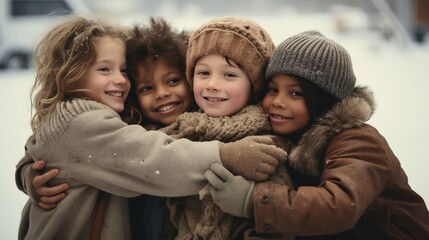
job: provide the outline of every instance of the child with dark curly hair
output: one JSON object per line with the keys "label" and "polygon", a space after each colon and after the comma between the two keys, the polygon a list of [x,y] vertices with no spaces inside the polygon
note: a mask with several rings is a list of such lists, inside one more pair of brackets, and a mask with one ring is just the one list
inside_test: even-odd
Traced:
{"label": "child with dark curly hair", "polygon": [[[191,109],[194,104],[192,93],[185,76],[186,54],[189,36],[183,31],[176,31],[163,19],[150,18],[150,25],[137,24],[133,26],[130,37],[127,41],[127,55],[128,76],[131,82],[131,90],[128,98],[132,104],[139,109],[143,116],[141,124],[146,130],[155,130],[174,122],[180,114]],[[164,234],[170,232],[165,229],[168,218],[165,205],[165,197],[142,195],[129,200],[130,208],[131,229],[133,239],[162,239]]]}
{"label": "child with dark curly hair", "polygon": [[146,129],[150,130],[157,129],[175,122],[177,116],[186,111],[193,110],[193,99],[192,92],[185,76],[186,60],[186,54],[189,36],[183,31],[179,32],[172,29],[165,20],[151,18],[148,26],[137,24],[132,28],[132,35],[127,42],[127,55],[128,75],[131,81],[133,91],[130,100],[135,103],[134,105],[140,109],[143,115],[142,124]]}

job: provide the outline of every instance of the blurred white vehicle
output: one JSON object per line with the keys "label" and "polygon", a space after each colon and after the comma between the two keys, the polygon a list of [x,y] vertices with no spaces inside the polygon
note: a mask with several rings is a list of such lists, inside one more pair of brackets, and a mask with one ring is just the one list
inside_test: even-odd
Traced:
{"label": "blurred white vehicle", "polygon": [[27,68],[31,67],[34,48],[46,32],[65,16],[71,14],[85,14],[89,13],[88,7],[83,0],[0,0],[0,68]]}

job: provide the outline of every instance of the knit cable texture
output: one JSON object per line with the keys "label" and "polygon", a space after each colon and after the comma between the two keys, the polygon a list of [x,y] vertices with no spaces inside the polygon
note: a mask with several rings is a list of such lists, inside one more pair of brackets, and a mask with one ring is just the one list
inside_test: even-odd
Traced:
{"label": "knit cable texture", "polygon": [[[252,230],[252,224],[249,220],[232,216],[221,211],[215,204],[210,194],[203,194],[201,201],[198,197],[173,198],[169,198],[167,203],[170,210],[170,217],[174,225],[178,230],[178,234],[175,239],[187,240],[208,239],[213,240],[236,239],[243,239],[243,233],[245,229],[247,233]],[[187,138],[193,140],[203,141],[218,140],[224,142],[231,142],[245,137],[246,136],[268,134],[272,130],[266,114],[260,106],[251,105],[243,109],[236,114],[230,117],[217,117],[219,118],[208,117],[205,113],[197,112],[187,113],[180,115],[176,122],[160,130],[176,138]],[[288,185],[292,187],[293,185],[286,168],[281,163],[274,174],[268,179],[276,183]],[[256,239],[293,239],[293,236],[286,236],[271,235],[267,237],[259,237]]]}
{"label": "knit cable texture", "polygon": [[81,99],[74,99],[70,101],[64,101],[57,104],[56,109],[53,114],[49,115],[40,128],[36,130],[35,136],[37,141],[48,142],[53,141],[64,133],[68,127],[69,123],[79,115],[85,112],[96,110],[106,110],[110,109],[113,113],[114,111],[107,106],[103,104],[94,101]]}

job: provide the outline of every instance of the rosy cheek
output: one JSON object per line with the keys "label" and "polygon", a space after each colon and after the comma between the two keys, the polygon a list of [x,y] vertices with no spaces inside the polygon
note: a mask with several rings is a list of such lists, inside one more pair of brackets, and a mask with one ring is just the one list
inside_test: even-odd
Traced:
{"label": "rosy cheek", "polygon": [[262,102],[262,106],[265,112],[266,110],[266,113],[269,109],[270,103],[271,101],[267,98],[269,97],[264,97],[263,101]]}

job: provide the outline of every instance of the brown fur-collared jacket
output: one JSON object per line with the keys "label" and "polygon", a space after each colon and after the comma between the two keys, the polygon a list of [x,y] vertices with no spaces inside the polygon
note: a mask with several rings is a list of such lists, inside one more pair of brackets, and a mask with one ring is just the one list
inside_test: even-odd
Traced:
{"label": "brown fur-collared jacket", "polygon": [[424,200],[410,188],[406,175],[396,157],[383,136],[373,127],[365,123],[371,116],[375,108],[372,92],[365,88],[357,87],[352,94],[337,104],[311,128],[303,135],[288,157],[288,163],[305,179],[313,179],[314,184],[304,184],[294,181],[298,189],[292,190],[285,186],[267,182],[256,184],[254,191],[254,210],[257,231],[268,233],[285,233],[299,235],[298,239],[425,239],[429,239],[429,215]]}

